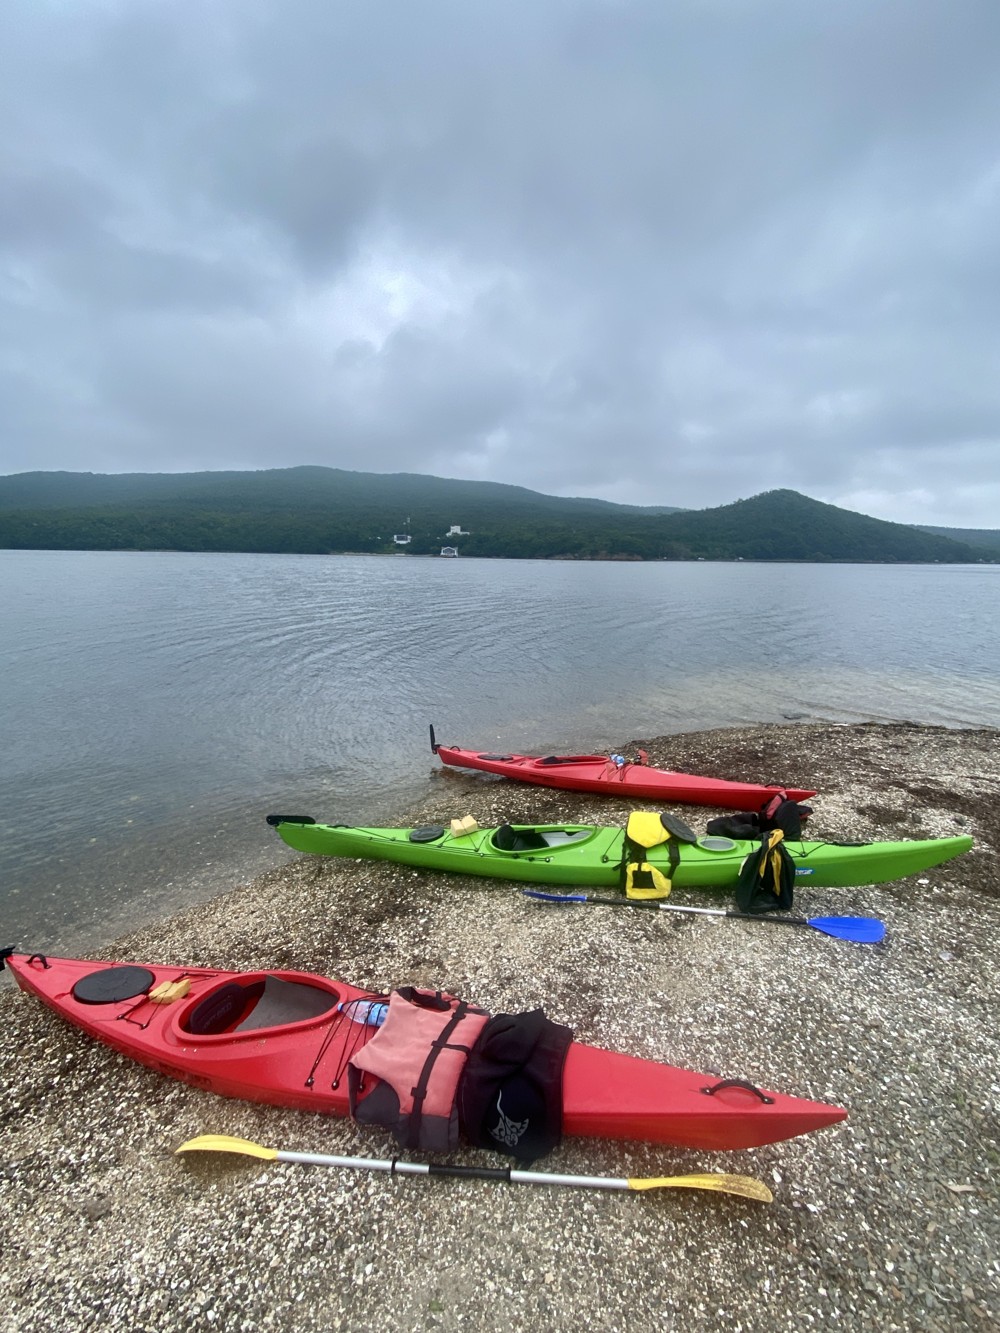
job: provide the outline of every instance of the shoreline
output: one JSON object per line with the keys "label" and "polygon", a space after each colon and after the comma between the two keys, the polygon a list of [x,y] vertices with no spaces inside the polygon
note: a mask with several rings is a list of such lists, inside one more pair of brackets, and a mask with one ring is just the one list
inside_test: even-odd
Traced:
{"label": "shoreline", "polygon": [[[715,776],[817,786],[810,836],[832,838],[917,838],[971,832],[973,851],[910,880],[860,889],[796,890],[797,911],[878,915],[889,927],[883,945],[855,945],[807,931],[769,931],[741,922],[529,904],[514,887],[380,863],[300,857],[202,904],[123,936],[92,956],[219,967],[298,967],[382,990],[400,984],[442,985],[496,1012],[543,1008],[587,1042],[848,1106],[849,1121],[833,1129],[755,1150],[711,1154],[637,1144],[568,1139],[535,1170],[637,1176],[726,1170],[758,1176],[776,1195],[771,1206],[678,1190],[624,1198],[587,1192],[383,1178],[220,1158],[184,1162],[171,1150],[198,1132],[220,1132],[305,1151],[391,1157],[389,1136],[320,1117],[216,1098],[131,1064],[58,1020],[32,998],[6,987],[0,995],[8,1052],[0,1106],[7,1134],[2,1327],[18,1333],[92,1328],[96,1313],[111,1329],[401,1329],[693,1329],[794,1330],[835,1321],[841,1329],[989,1329],[1000,1296],[995,1041],[1000,945],[1000,733],[992,729],[792,722],[628,740],[614,749],[647,748],[650,763]],[[405,826],[472,814],[484,828],[507,820],[618,823],[641,805],[449,772],[440,792],[399,817]],[[729,906],[728,895],[677,891],[678,901]],[[719,811],[687,806],[681,812],[696,829]],[[456,1160],[497,1166],[499,1157],[465,1148]]]}

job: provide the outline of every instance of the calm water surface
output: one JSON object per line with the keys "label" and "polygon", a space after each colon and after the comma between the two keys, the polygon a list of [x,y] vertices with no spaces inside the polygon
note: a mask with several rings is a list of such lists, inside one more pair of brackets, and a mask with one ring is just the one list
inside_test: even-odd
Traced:
{"label": "calm water surface", "polygon": [[38,949],[89,945],[182,904],[199,901],[291,856],[263,821],[269,810],[310,813],[329,822],[381,823],[451,778],[429,752],[427,725],[445,742],[521,751],[602,750],[634,738],[718,726],[787,720],[907,720],[956,726],[1000,726],[1000,568],[989,566],[836,566],[692,563],[617,564],[381,558],[0,551],[0,901],[6,942]]}

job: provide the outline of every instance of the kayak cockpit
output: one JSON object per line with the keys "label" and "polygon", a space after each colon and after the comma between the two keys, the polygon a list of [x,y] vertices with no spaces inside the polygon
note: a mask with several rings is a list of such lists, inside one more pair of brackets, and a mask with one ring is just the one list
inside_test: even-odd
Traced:
{"label": "kayak cockpit", "polygon": [[181,1032],[190,1036],[207,1037],[246,1033],[315,1019],[335,1010],[341,997],[338,991],[295,980],[288,980],[272,974],[263,974],[234,981],[226,981],[198,999],[179,1016],[178,1023]]}
{"label": "kayak cockpit", "polygon": [[537,768],[547,768],[561,766],[594,765],[606,766],[609,762],[608,756],[592,755],[550,755],[527,761]]}
{"label": "kayak cockpit", "polygon": [[543,826],[513,826],[505,823],[495,830],[491,839],[493,849],[503,852],[522,852],[552,849],[571,844],[582,843],[592,836],[595,831],[592,827],[574,827],[566,828]]}

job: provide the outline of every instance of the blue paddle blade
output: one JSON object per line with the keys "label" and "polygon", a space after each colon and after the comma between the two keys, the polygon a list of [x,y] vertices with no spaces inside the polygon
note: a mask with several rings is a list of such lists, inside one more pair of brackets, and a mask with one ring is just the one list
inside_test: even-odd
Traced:
{"label": "blue paddle blade", "polygon": [[587,896],[582,894],[574,895],[555,894],[536,890],[526,889],[522,891],[523,895],[537,900],[555,903],[584,903],[588,901]]}
{"label": "blue paddle blade", "polygon": [[875,918],[836,916],[832,917],[812,917],[807,919],[808,925],[824,933],[838,938],[860,942],[879,942],[885,937],[885,927],[883,922]]}

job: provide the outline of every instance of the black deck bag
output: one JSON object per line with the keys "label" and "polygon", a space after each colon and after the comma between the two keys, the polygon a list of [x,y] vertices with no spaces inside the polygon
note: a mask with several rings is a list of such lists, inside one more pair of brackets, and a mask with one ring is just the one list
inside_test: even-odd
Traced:
{"label": "black deck bag", "polygon": [[738,839],[757,839],[773,829],[781,829],[786,839],[799,841],[802,836],[802,827],[812,812],[812,807],[792,801],[779,791],[761,806],[759,813],[743,812],[711,819],[706,824],[706,833]]}
{"label": "black deck bag", "polygon": [[706,834],[726,837],[738,840],[757,840],[761,835],[759,817],[751,812],[742,812],[718,817],[706,821]]}
{"label": "black deck bag", "polygon": [[457,1105],[462,1132],[471,1143],[508,1155],[524,1162],[532,1162],[557,1146],[562,1135],[562,1072],[573,1034],[570,1028],[551,1022],[540,1009],[515,1015],[497,1014],[485,1025],[467,1061],[458,1088]]}
{"label": "black deck bag", "polygon": [[745,858],[740,872],[736,890],[736,900],[740,911],[756,914],[779,910],[788,910],[792,907],[795,876],[795,863],[783,844],[782,830],[771,830],[763,836],[760,847]]}

